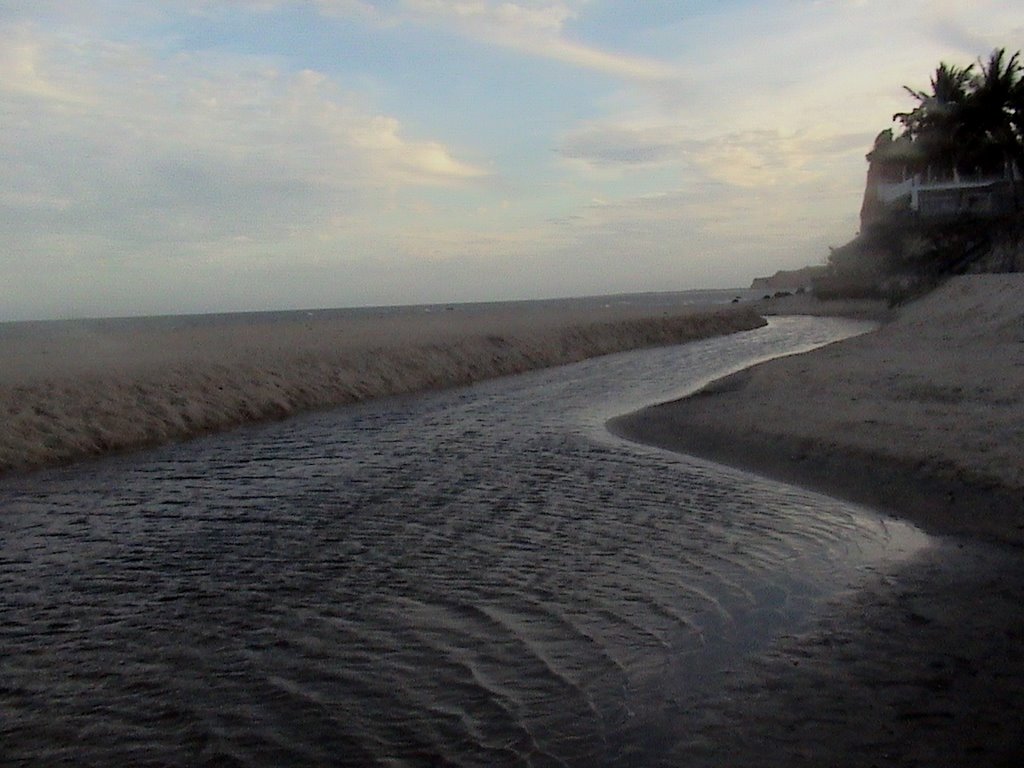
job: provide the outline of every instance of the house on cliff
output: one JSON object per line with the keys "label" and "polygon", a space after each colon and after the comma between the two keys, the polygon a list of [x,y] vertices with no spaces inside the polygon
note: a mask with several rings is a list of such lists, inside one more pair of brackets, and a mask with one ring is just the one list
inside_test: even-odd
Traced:
{"label": "house on cliff", "polygon": [[962,173],[956,166],[946,170],[931,164],[914,142],[904,137],[893,139],[891,130],[886,130],[876,138],[873,150],[867,156],[869,166],[864,198],[861,210],[861,225],[863,229],[891,212],[906,211],[921,217],[947,217],[968,214],[976,216],[999,216],[1015,211],[1015,190],[1020,178],[1014,166],[1008,162],[998,169],[975,169],[970,173]]}

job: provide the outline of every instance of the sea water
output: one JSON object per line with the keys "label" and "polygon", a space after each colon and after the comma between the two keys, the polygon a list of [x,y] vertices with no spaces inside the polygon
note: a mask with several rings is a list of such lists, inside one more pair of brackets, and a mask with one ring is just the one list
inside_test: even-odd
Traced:
{"label": "sea water", "polygon": [[675,311],[682,307],[698,307],[731,304],[736,300],[746,302],[763,297],[761,292],[748,289],[706,289],[696,290],[619,294],[570,298],[440,304],[377,306],[267,311],[243,311],[222,313],[49,320],[0,321],[0,338],[94,331],[121,331],[180,330],[252,323],[266,325],[310,318],[327,321],[369,318],[412,317],[448,312],[458,312],[460,316],[471,317],[510,311],[521,312],[574,309],[585,310],[619,307],[643,308],[656,314],[658,310]]}
{"label": "sea water", "polygon": [[832,499],[690,458],[618,440],[603,430],[604,420],[652,402],[672,398],[756,360],[804,349],[864,330],[864,325],[837,319],[780,318],[763,329],[680,346],[626,353],[440,393],[385,399],[135,454],[0,479],[0,765],[654,766],[693,735],[689,718],[720,685],[723,674],[806,620],[820,601],[927,544],[917,530]]}

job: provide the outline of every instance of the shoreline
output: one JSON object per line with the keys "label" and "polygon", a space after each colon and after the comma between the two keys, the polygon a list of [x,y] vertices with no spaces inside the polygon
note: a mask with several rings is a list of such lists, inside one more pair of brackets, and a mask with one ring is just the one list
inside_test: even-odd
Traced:
{"label": "shoreline", "polygon": [[866,581],[824,604],[809,627],[778,637],[767,651],[729,671],[722,692],[701,705],[700,723],[675,746],[675,763],[704,768],[760,768],[768,765],[821,766],[1018,765],[1022,754],[1024,661],[1019,649],[1024,638],[1024,428],[1020,417],[1024,396],[1024,274],[959,277],[900,311],[897,317],[877,330],[799,355],[772,360],[715,381],[691,396],[610,420],[609,429],[622,437],[697,456],[857,502],[911,522],[935,536],[933,545],[907,562],[867,574]]}
{"label": "shoreline", "polygon": [[[719,379],[685,400],[657,405],[608,421],[608,430],[619,437],[715,462],[866,506],[916,524],[932,535],[974,536],[988,541],[1024,546],[1024,519],[1021,515],[1022,489],[995,483],[987,478],[970,483],[954,466],[926,467],[918,460],[802,436],[771,431],[709,424],[701,407],[708,398],[739,393],[757,374],[747,370]],[[712,406],[725,411],[727,397]]]}
{"label": "shoreline", "polygon": [[394,315],[364,313],[355,317],[292,316],[275,320],[242,316],[226,321],[164,328],[157,324],[116,323],[96,331],[97,323],[64,323],[38,332],[0,336],[0,414],[0,476],[173,442],[312,411],[389,396],[454,387],[636,348],[673,344],[760,327],[767,322],[750,306],[654,306],[624,305],[584,306],[571,302],[558,305]]}
{"label": "shoreline", "polygon": [[659,404],[610,420],[607,427],[618,436],[733,466],[873,507],[918,524],[930,533],[972,537],[1024,547],[1024,432],[1018,410],[1024,390],[1024,327],[1019,308],[1024,305],[1024,275],[987,275],[959,278],[907,307],[893,320],[873,332],[797,356],[770,361],[726,377],[681,400]]}

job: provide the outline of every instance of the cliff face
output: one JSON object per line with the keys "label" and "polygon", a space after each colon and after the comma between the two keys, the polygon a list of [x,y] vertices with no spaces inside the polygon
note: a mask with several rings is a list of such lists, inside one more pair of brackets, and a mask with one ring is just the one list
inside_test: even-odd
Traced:
{"label": "cliff face", "polygon": [[861,230],[852,241],[831,251],[826,273],[814,281],[813,291],[821,297],[886,297],[895,302],[926,291],[954,275],[969,273],[1000,273],[1024,271],[1024,220],[1011,181],[1006,181],[1009,193],[986,187],[989,205],[981,206],[971,200],[975,195],[960,194],[951,204],[939,205],[938,196],[944,185],[918,189],[918,196],[930,192],[927,200],[919,197],[912,211],[909,195],[884,202],[878,189],[905,182],[921,172],[926,159],[917,145],[904,137],[893,139],[891,130],[881,132],[866,157],[869,164],[860,214]]}
{"label": "cliff face", "polygon": [[[918,147],[906,137],[893,138],[893,130],[884,130],[876,137],[872,149],[866,156],[868,167],[867,175],[860,213],[861,232],[883,220],[893,212],[894,208],[892,203],[887,204],[880,199],[878,189],[881,184],[901,182],[918,172],[926,161]],[[899,208],[905,208],[909,203],[905,201]]]}
{"label": "cliff face", "polygon": [[860,213],[861,230],[864,230],[884,215],[885,210],[877,194],[877,186],[882,180],[881,165],[873,161],[875,153],[883,140],[883,136],[887,133],[891,140],[891,131],[882,133],[876,138],[875,145],[876,149],[867,155],[868,167],[864,193]]}
{"label": "cliff face", "polygon": [[877,297],[896,302],[924,293],[952,276],[966,274],[1024,272],[1024,217],[1017,215],[994,218],[963,217],[923,220],[913,216],[889,214],[879,220],[848,243],[831,251],[827,275],[815,281],[814,293],[823,298]]}

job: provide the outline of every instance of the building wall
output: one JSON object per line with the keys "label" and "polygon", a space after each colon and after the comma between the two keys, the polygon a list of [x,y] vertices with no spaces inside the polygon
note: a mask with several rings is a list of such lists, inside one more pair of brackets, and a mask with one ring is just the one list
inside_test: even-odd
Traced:
{"label": "building wall", "polygon": [[917,210],[921,216],[950,216],[968,213],[983,216],[995,216],[1011,212],[1013,208],[1012,185],[1008,182],[995,182],[984,187],[968,186],[957,188],[946,187],[938,189],[919,188],[917,192]]}

